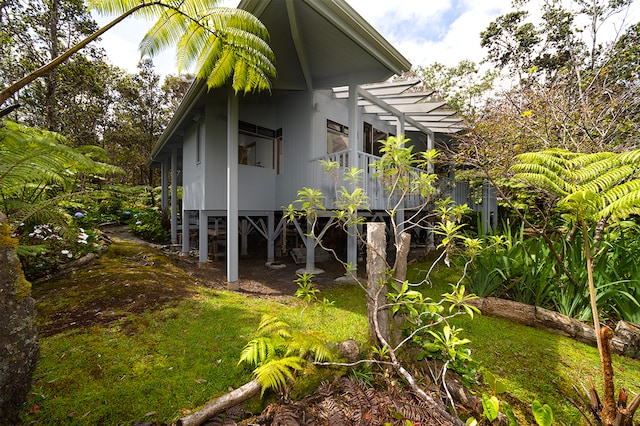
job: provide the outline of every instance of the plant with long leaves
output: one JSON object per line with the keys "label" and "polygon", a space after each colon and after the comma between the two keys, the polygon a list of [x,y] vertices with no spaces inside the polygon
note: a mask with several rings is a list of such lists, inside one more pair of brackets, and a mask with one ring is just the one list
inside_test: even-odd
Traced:
{"label": "plant with long leaves", "polygon": [[[599,319],[593,273],[593,258],[595,254],[590,239],[589,229],[594,228],[603,231],[608,223],[616,222],[633,215],[640,213],[640,169],[637,165],[640,158],[640,149],[624,153],[601,152],[590,154],[575,153],[560,149],[552,149],[543,151],[522,154],[517,157],[518,163],[511,168],[516,172],[514,178],[525,182],[537,189],[545,192],[556,200],[556,207],[572,225],[576,229],[582,232],[591,307],[598,348],[603,368],[604,384],[604,399],[601,407],[595,407],[599,421],[606,425],[613,425],[618,416],[622,425],[631,424],[634,412],[630,410],[622,409],[615,402],[612,373],[610,352],[610,342],[606,338],[607,334],[612,332],[607,328],[601,329]],[[631,407],[640,405],[640,395],[637,395]],[[594,231],[594,246],[598,240],[598,233]]]}
{"label": "plant with long leaves", "polygon": [[254,368],[253,372],[256,380],[261,386],[263,395],[268,388],[277,391],[283,390],[289,382],[293,380],[295,372],[303,369],[310,359],[315,362],[330,361],[333,357],[325,343],[317,333],[308,330],[304,331],[292,331],[289,324],[272,315],[263,315],[257,330],[258,336],[248,342],[243,349],[238,364],[245,363]]}
{"label": "plant with long leaves", "polygon": [[208,88],[219,87],[230,80],[232,88],[238,93],[271,89],[271,79],[276,75],[274,55],[267,42],[268,32],[265,26],[254,16],[243,10],[232,8],[218,7],[220,0],[88,0],[89,7],[102,14],[118,16],[108,24],[45,65],[0,91],[0,105],[29,83],[47,74],[69,58],[129,16],[156,20],[154,24],[144,37],[140,45],[141,55],[153,56],[161,51],[174,46],[177,50],[176,60],[179,71],[195,65],[197,78],[206,80]]}
{"label": "plant with long leaves", "polygon": [[57,207],[60,202],[77,196],[82,177],[117,173],[121,170],[102,161],[107,156],[101,148],[94,146],[75,148],[68,146],[64,137],[59,134],[10,122],[6,122],[4,127],[0,128],[0,210],[7,214],[13,223],[33,222],[54,224],[66,229],[67,218],[63,211]]}

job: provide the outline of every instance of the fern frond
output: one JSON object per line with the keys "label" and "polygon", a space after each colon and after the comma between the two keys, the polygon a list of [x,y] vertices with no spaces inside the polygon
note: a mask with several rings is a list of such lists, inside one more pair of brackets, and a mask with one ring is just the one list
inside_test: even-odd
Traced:
{"label": "fern frond", "polygon": [[615,164],[611,164],[610,167],[602,169],[596,174],[588,179],[585,179],[584,182],[579,185],[583,190],[590,190],[594,192],[600,192],[609,190],[609,189],[618,185],[626,180],[635,173],[634,167],[627,165],[616,167]]}
{"label": "fern frond", "polygon": [[314,362],[319,362],[330,361],[333,357],[331,352],[320,334],[312,331],[307,331],[303,332],[296,332],[292,334],[292,337],[288,344],[285,356],[295,354],[302,358],[312,357]]}
{"label": "fern frond", "polygon": [[605,218],[609,217],[615,220],[621,220],[632,215],[640,214],[640,179],[636,179],[616,186],[605,193],[602,196],[606,203],[600,214],[601,217]]}
{"label": "fern frond", "polygon": [[262,318],[257,330],[260,335],[264,336],[273,335],[277,335],[282,337],[287,338],[291,337],[290,328],[289,324],[272,315],[266,314],[262,316]]}
{"label": "fern frond", "polygon": [[558,177],[557,175],[544,173],[547,169],[537,169],[543,172],[538,174],[533,171],[525,173],[517,173],[512,179],[520,181],[537,188],[543,189],[558,195],[565,195],[571,192],[569,184]]}
{"label": "fern frond", "polygon": [[628,164],[640,164],[640,149],[636,149],[628,152],[622,153],[620,155],[621,160],[625,163]]}
{"label": "fern frond", "polygon": [[259,367],[254,370],[254,376],[262,388],[262,395],[264,395],[265,390],[270,389],[277,391],[281,390],[286,385],[288,380],[293,380],[293,371],[299,371],[303,369],[304,360],[296,356],[287,357],[273,360]]}
{"label": "fern frond", "polygon": [[259,337],[248,342],[242,350],[238,364],[245,362],[251,366],[257,366],[269,361],[275,356],[276,350],[273,340],[267,337]]}

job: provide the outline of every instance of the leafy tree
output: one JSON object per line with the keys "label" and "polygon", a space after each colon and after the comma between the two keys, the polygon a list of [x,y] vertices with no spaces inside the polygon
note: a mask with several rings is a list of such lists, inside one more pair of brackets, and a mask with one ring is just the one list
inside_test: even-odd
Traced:
{"label": "leafy tree", "polygon": [[[552,148],[561,148],[576,152],[595,152],[626,149],[633,146],[638,136],[637,115],[640,100],[635,94],[636,80],[626,78],[623,70],[633,70],[637,62],[632,47],[615,44],[604,45],[597,42],[599,29],[613,16],[628,7],[629,1],[613,2],[573,2],[577,7],[570,9],[557,0],[544,3],[542,23],[536,25],[528,20],[526,13],[517,10],[491,24],[483,36],[483,45],[488,48],[487,61],[498,66],[504,76],[517,78],[507,88],[494,94],[468,123],[468,131],[459,137],[459,163],[481,170],[496,185],[502,188],[504,197],[511,195],[503,180],[518,154]],[[630,26],[623,39],[633,41],[638,29]],[[584,31],[595,41],[589,46],[580,38]],[[581,25],[582,21],[591,23],[586,29]],[[513,188],[514,198],[518,188]]]}
{"label": "leafy tree", "polygon": [[206,79],[209,87],[218,87],[230,80],[234,91],[249,91],[270,89],[270,78],[275,75],[274,56],[266,41],[268,35],[266,29],[256,17],[242,10],[216,7],[217,0],[162,0],[148,2],[141,0],[90,0],[89,5],[101,13],[120,15],[107,25],[74,45],[46,64],[0,91],[0,105],[19,90],[36,79],[45,76],[122,20],[133,15],[157,20],[141,42],[141,54],[151,56],[168,47],[177,45],[177,60],[179,70],[186,69],[193,65],[197,67],[197,77]]}
{"label": "leafy tree", "polygon": [[457,65],[450,67],[438,62],[426,67],[422,66],[417,68],[417,73],[427,86],[437,88],[443,99],[452,107],[457,111],[466,115],[474,114],[478,107],[483,104],[483,100],[487,92],[492,88],[494,80],[497,76],[497,72],[491,70],[487,71],[481,71],[479,65],[469,60],[462,60]]}
{"label": "leafy tree", "polygon": [[[362,284],[352,273],[354,265],[343,262],[348,275],[354,278],[366,293],[370,341],[381,365],[386,366],[405,381],[411,389],[426,405],[452,424],[463,424],[458,418],[450,414],[423,389],[416,378],[403,363],[401,353],[410,345],[418,350],[421,357],[436,357],[443,359],[444,365],[442,372],[443,381],[448,368],[464,370],[469,357],[463,346],[469,341],[459,337],[459,330],[449,325],[449,318],[465,314],[472,315],[477,310],[466,303],[475,296],[466,294],[464,287],[458,284],[438,302],[425,297],[415,287],[421,283],[409,283],[406,278],[408,255],[412,232],[426,231],[438,233],[441,237],[442,253],[438,260],[448,261],[456,246],[468,241],[461,236],[459,221],[468,208],[464,206],[452,207],[450,200],[440,200],[435,215],[427,209],[438,197],[435,183],[437,176],[430,171],[439,154],[435,150],[413,153],[404,135],[382,141],[381,156],[372,166],[374,175],[382,186],[386,203],[386,212],[390,220],[391,238],[395,248],[394,264],[387,263],[385,223],[367,223],[367,236],[355,234],[367,248],[368,281]],[[300,215],[312,224],[308,228],[309,234],[316,239],[320,211],[331,210],[338,224],[348,232],[354,232],[365,220],[358,212],[367,209],[369,198],[361,186],[362,171],[355,168],[342,168],[337,162],[323,161],[324,168],[335,180],[336,195],[334,205],[325,207],[323,194],[319,190],[304,188],[298,191],[299,199],[287,207],[286,215],[292,220]],[[437,219],[438,223],[434,226],[429,222]],[[409,200],[416,201],[411,207]]]}
{"label": "leafy tree", "polygon": [[139,72],[134,75],[125,74],[120,77],[116,83],[113,106],[112,104],[110,122],[103,135],[103,145],[114,162],[124,169],[127,174],[122,176],[126,181],[136,185],[154,185],[154,177],[153,170],[145,166],[146,159],[155,142],[161,134],[173,112],[165,103],[164,94],[160,87],[160,76],[154,72],[152,60],[144,58],[138,65]]}
{"label": "leafy tree", "polygon": [[[523,181],[535,188],[541,190],[554,199],[556,209],[567,212],[566,218],[569,222],[569,228],[575,228],[582,232],[589,291],[594,327],[603,370],[604,393],[602,405],[592,402],[592,410],[598,422],[607,426],[617,425],[632,425],[632,420],[640,401],[639,394],[626,410],[626,392],[622,404],[615,402],[610,344],[613,333],[606,327],[601,330],[593,274],[593,257],[598,255],[597,251],[599,235],[607,225],[640,213],[640,171],[637,166],[640,155],[640,149],[620,154],[606,152],[590,154],[583,154],[560,150],[548,150],[540,152],[526,153],[518,156],[518,163],[513,167],[516,172],[515,178]],[[595,236],[590,244],[590,234]]]}

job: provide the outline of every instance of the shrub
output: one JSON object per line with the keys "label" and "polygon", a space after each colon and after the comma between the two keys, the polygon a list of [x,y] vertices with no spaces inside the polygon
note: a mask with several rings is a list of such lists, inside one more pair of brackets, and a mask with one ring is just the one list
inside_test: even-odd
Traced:
{"label": "shrub", "polygon": [[131,231],[145,240],[158,243],[166,242],[169,238],[169,232],[163,227],[162,214],[160,210],[156,208],[150,208],[136,211],[132,211],[129,226]]}
{"label": "shrub", "polygon": [[54,273],[66,264],[93,252],[97,252],[100,248],[98,234],[91,230],[86,231],[82,228],[73,229],[62,232],[62,228],[46,224],[34,226],[30,232],[23,232],[18,249],[18,254],[22,263],[25,276],[30,281]]}

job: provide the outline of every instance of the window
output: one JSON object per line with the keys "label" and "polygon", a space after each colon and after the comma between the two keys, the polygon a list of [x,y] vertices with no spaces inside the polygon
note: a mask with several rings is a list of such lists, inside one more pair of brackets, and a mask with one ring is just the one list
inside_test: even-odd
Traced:
{"label": "window", "polygon": [[[282,143],[281,136],[276,139],[277,131],[245,122],[240,121],[238,142],[239,146],[238,153],[238,160],[239,164],[270,169],[278,169],[278,174],[281,166],[281,149]],[[281,135],[281,130],[278,131]]]}
{"label": "window", "polygon": [[348,140],[349,134],[348,127],[340,124],[331,120],[327,120],[327,153],[329,154],[341,151],[348,149]]}

